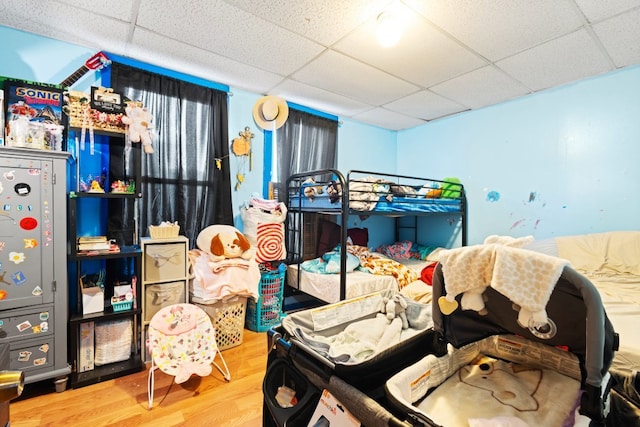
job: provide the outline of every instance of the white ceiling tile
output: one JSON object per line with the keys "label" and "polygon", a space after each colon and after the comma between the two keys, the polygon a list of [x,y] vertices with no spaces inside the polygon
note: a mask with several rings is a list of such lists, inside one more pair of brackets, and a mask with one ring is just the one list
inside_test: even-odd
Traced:
{"label": "white ceiling tile", "polygon": [[269,94],[282,96],[286,100],[331,114],[339,116],[351,116],[367,110],[372,107],[364,103],[321,89],[288,79],[268,91]]}
{"label": "white ceiling tile", "polygon": [[443,1],[434,0],[405,0],[428,19],[460,41],[490,60],[495,61],[511,55],[566,33],[573,31],[582,25],[580,17],[568,1],[550,0],[452,0]]}
{"label": "white ceiling tile", "polygon": [[354,119],[366,123],[393,130],[401,130],[417,126],[425,123],[425,121],[404,115],[381,108],[375,108],[370,110],[353,116]]}
{"label": "white ceiling tile", "polygon": [[606,19],[633,8],[640,6],[640,0],[574,0],[578,5],[588,20],[593,23]]}
{"label": "white ceiling tile", "polygon": [[[75,8],[82,9],[89,12],[126,21],[131,21],[132,13],[132,8],[138,4],[129,0],[111,0],[103,2],[98,2],[94,0],[57,0],[60,2]],[[142,2],[146,2],[147,7],[153,7],[154,0],[141,0]]]}
{"label": "white ceiling tile", "polygon": [[425,87],[441,82],[454,76],[462,74],[487,64],[485,60],[462,46],[435,28],[422,17],[406,8],[402,12],[403,20],[402,24],[403,32],[402,37],[397,45],[391,48],[382,47],[376,41],[377,19],[372,19],[349,35],[335,44],[334,49],[342,52],[350,56],[373,65],[381,70],[400,77],[415,84]]}
{"label": "white ceiling tile", "polygon": [[369,19],[375,17],[389,4],[395,0],[360,0],[338,1],[298,1],[276,0],[224,0],[225,2],[251,13],[262,17],[266,20],[283,27],[295,33],[317,41],[325,46],[329,46]]}
{"label": "white ceiling tile", "polygon": [[612,70],[612,66],[586,30],[583,29],[573,33],[535,47],[496,63],[496,65],[531,89],[540,90],[578,80]]}
{"label": "white ceiling tile", "polygon": [[182,2],[173,0],[155,0],[156,7],[141,10],[138,16],[138,25],[157,33],[167,36],[235,60],[252,64],[258,68],[284,75],[290,74],[319,54],[324,49],[321,45],[291,32],[220,0],[191,0],[187,8]]}
{"label": "white ceiling tile", "polygon": [[635,10],[608,20],[594,26],[594,30],[609,53],[617,67],[621,67],[629,65],[640,63],[640,8]]}
{"label": "white ceiling tile", "polygon": [[145,30],[139,29],[134,32],[133,45],[128,53],[131,57],[163,67],[170,63],[171,69],[223,84],[258,93],[263,93],[281,81],[283,77],[279,75],[261,70],[250,66],[192,46],[186,45]]}
{"label": "white ceiling tile", "polygon": [[463,111],[468,110],[468,108],[427,90],[424,90],[385,105],[384,108],[406,115],[420,118],[426,120],[430,120]]}
{"label": "white ceiling tile", "polygon": [[489,105],[505,101],[528,93],[527,89],[519,83],[515,81],[493,66],[487,66],[435,86],[431,88],[432,91],[445,97],[472,108],[480,108]]}
{"label": "white ceiling tile", "polygon": [[[53,0],[45,2],[34,0],[3,0],[0,4],[0,24],[20,29],[56,39],[99,50],[120,51],[124,50],[129,27],[126,22],[104,17],[81,9],[77,9]],[[70,20],[74,25],[69,25]]]}
{"label": "white ceiling tile", "polygon": [[296,80],[317,87],[322,87],[332,92],[374,105],[381,105],[404,96],[417,90],[417,87],[396,77],[334,51],[327,51],[291,77]]}

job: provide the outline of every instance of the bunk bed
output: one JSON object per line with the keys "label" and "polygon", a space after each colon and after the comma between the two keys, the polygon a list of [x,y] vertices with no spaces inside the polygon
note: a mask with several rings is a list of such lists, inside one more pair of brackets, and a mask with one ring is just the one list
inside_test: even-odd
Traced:
{"label": "bunk bed", "polygon": [[[456,217],[455,231],[460,235],[461,246],[467,245],[467,206],[464,186],[454,178],[446,178],[442,180],[359,170],[351,170],[346,175],[335,169],[323,169],[294,174],[287,179],[286,188],[287,220],[285,224],[285,237],[287,246],[288,286],[328,304],[385,289],[398,289],[398,279],[392,276],[372,274],[358,269],[351,271],[348,265],[349,250],[338,250],[335,255],[339,258],[338,274],[320,274],[302,269],[304,261],[324,255],[315,250],[319,238],[317,230],[310,232],[308,227],[310,215],[320,215],[324,218],[334,218],[339,230],[337,242],[340,248],[349,248],[355,239],[350,239],[349,218],[354,215],[361,217],[382,216],[393,218],[395,242],[399,242],[402,236],[411,236],[410,241],[417,242],[419,235],[419,216],[447,215]],[[432,261],[427,258],[397,260],[420,277],[420,271]],[[403,218],[414,218],[412,223],[401,222]]]}

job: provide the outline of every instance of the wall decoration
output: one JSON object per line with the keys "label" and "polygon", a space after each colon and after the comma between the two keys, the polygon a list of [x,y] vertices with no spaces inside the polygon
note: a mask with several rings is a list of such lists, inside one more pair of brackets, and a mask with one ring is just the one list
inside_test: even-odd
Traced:
{"label": "wall decoration", "polygon": [[236,176],[237,180],[235,190],[237,191],[245,180],[247,159],[248,160],[250,172],[252,169],[252,160],[251,139],[255,136],[251,131],[249,126],[245,126],[244,131],[239,132],[239,136],[233,139],[231,149],[234,155],[239,159],[238,172]]}

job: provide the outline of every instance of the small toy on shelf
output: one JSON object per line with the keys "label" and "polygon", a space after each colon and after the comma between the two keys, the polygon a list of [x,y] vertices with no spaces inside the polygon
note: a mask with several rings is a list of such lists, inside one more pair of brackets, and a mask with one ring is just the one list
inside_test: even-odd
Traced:
{"label": "small toy on shelf", "polygon": [[111,192],[114,193],[132,194],[135,193],[135,184],[134,180],[129,180],[127,184],[125,181],[119,180],[115,180],[111,185]]}

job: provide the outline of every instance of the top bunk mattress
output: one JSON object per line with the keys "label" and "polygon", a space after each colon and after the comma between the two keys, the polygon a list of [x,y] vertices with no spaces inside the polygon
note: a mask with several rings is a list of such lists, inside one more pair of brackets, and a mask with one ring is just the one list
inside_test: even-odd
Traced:
{"label": "top bunk mattress", "polygon": [[[389,200],[384,196],[379,196],[376,200],[363,203],[355,201],[350,202],[349,208],[356,211],[363,211],[385,213],[449,213],[460,212],[462,209],[462,203],[460,199],[444,199],[442,198],[434,199],[411,197],[395,197]],[[288,205],[293,208],[298,208],[305,211],[316,211],[320,210],[325,211],[338,211],[342,210],[342,203],[338,200],[332,200],[329,195],[324,194],[311,198],[298,195],[291,197]]]}
{"label": "top bunk mattress", "polygon": [[402,213],[462,213],[465,209],[465,196],[464,187],[457,178],[446,178],[442,180],[363,171],[350,171],[346,177],[338,171],[328,169],[297,174],[290,176],[287,183],[288,206],[290,210],[343,213],[347,210],[352,213],[379,213],[383,214]]}

